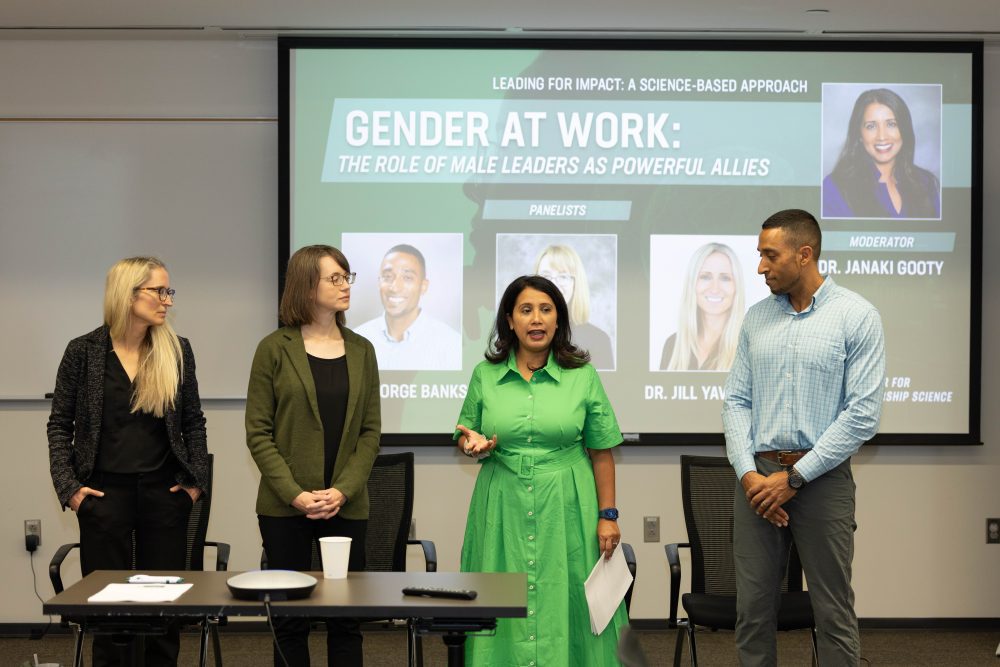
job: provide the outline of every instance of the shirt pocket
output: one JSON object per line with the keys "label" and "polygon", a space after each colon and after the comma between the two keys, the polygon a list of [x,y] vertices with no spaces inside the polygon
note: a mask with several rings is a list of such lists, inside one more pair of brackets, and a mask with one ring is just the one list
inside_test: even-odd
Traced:
{"label": "shirt pocket", "polygon": [[846,352],[843,339],[824,336],[817,336],[804,339],[801,347],[802,361],[804,367],[812,371],[817,371],[828,375],[842,374],[846,357]]}

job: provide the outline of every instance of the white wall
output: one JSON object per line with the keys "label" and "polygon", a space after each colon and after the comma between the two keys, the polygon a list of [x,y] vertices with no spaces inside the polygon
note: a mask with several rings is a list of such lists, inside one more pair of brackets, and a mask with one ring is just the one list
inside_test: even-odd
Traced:
{"label": "white wall", "polygon": [[[937,618],[952,617],[1000,617],[1000,546],[984,544],[984,518],[1000,516],[1000,428],[993,414],[1000,403],[1000,350],[987,344],[983,357],[984,447],[953,449],[934,447],[886,447],[864,450],[855,460],[859,507],[855,575],[858,614],[863,617]],[[274,42],[138,41],[29,41],[0,41],[0,117],[21,116],[150,115],[276,116],[276,54]],[[77,539],[74,516],[60,511],[49,481],[45,432],[47,402],[0,402],[0,490],[0,567],[4,601],[0,605],[0,624],[44,621],[33,593],[29,558],[23,548],[23,519],[41,518],[44,542],[34,557],[39,592],[44,599],[52,595],[45,568],[57,545]],[[641,516],[661,515],[664,542],[684,540],[677,462],[683,448],[625,448],[618,453],[618,496],[624,537],[636,546],[640,577],[633,602],[634,618],[665,618],[667,581],[662,545],[641,542]],[[232,570],[253,568],[259,556],[259,541],[253,509],[257,476],[244,445],[242,402],[216,402],[206,405],[210,448],[216,455],[216,484],[210,537],[233,544]],[[436,541],[442,570],[457,569],[467,501],[476,467],[444,448],[417,450],[415,517],[419,536]],[[986,54],[984,240],[984,340],[1000,328],[1000,270],[990,261],[1000,246],[1000,194],[991,187],[1000,177],[1000,49],[991,47]],[[268,261],[277,255],[276,221],[264,215],[246,234],[258,235]],[[277,214],[277,175],[267,183],[247,183],[247,189],[264,187],[271,209]],[[276,312],[276,294],[269,291],[254,295],[263,311]],[[1,290],[13,290],[33,279],[29,274],[0,284]],[[0,244],[17,221],[0,214]],[[179,232],[198,236],[198,227],[178,220]],[[7,344],[9,329],[17,324],[6,320],[0,331],[0,345]],[[722,453],[712,448],[689,448],[687,453]],[[39,256],[38,271],[45,271],[46,256]],[[274,155],[261,155],[259,159],[273,165]],[[60,332],[66,339],[85,330]],[[273,263],[258,269],[273,275]]]}

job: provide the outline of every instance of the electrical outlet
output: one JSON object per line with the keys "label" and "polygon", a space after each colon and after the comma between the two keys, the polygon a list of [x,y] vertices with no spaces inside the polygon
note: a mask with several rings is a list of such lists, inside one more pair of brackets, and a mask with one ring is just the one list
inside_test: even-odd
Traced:
{"label": "electrical outlet", "polygon": [[411,519],[409,530],[408,539],[416,539],[416,524],[415,519]]}
{"label": "electrical outlet", "polygon": [[644,542],[653,542],[655,543],[660,541],[660,516],[645,516],[643,524]]}
{"label": "electrical outlet", "polygon": [[26,550],[33,552],[41,543],[41,524],[40,520],[37,519],[33,520],[24,520],[25,534],[25,542]]}
{"label": "electrical outlet", "polygon": [[986,521],[986,544],[1000,544],[1000,518],[988,518]]}

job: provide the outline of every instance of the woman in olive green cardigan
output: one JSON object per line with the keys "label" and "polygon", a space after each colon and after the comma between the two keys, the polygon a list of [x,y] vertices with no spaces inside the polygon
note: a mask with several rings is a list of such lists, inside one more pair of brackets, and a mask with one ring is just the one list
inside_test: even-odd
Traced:
{"label": "woman in olive green cardigan", "polygon": [[[259,344],[252,365],[246,408],[247,445],[261,473],[256,510],[269,567],[277,569],[310,570],[313,541],[322,536],[340,535],[352,538],[349,571],[365,569],[365,538],[368,515],[367,481],[379,448],[380,430],[379,376],[372,343],[344,327],[354,275],[341,251],[329,246],[307,246],[290,257],[279,315],[286,325],[264,338]],[[357,619],[327,619],[328,665],[362,665],[361,630]],[[308,640],[309,622],[303,619],[276,619],[275,665],[282,664],[278,649],[290,666],[309,665]]]}

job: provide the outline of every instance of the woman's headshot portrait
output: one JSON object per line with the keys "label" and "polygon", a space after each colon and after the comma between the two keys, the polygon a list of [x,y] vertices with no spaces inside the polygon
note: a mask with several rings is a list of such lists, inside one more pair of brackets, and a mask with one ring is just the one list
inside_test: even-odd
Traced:
{"label": "woman's headshot portrait", "polygon": [[[822,218],[937,219],[941,218],[940,179],[941,87],[936,85],[897,85],[892,88],[837,84],[824,84],[823,119],[824,180],[822,186]],[[855,98],[848,118],[846,112],[845,97]],[[846,134],[840,123],[847,116]],[[909,105],[904,96],[912,99]]]}
{"label": "woman's headshot portrait", "polygon": [[599,370],[615,370],[615,327],[617,284],[617,236],[611,235],[497,234],[497,283],[498,293],[518,275],[541,275],[557,285],[568,306],[573,344],[588,352],[594,367]]}
{"label": "woman's headshot portrait", "polygon": [[666,340],[661,356],[660,370],[728,370],[732,364],[745,309],[745,301],[740,262],[730,247],[720,243],[708,243],[699,248],[689,262],[678,318],[678,330]]}
{"label": "woman's headshot portrait", "polygon": [[586,271],[582,261],[577,253],[570,245],[552,244],[543,249],[535,261],[534,274],[544,277],[556,284],[568,305],[573,342],[589,352],[596,369],[614,369],[613,349],[609,335],[604,331],[590,322],[590,289]]}
{"label": "woman's headshot portrait", "polygon": [[729,371],[735,355],[741,325],[748,305],[766,296],[767,290],[752,280],[755,267],[755,237],[724,237],[708,240],[704,237],[653,235],[651,239],[651,342],[650,371]]}

